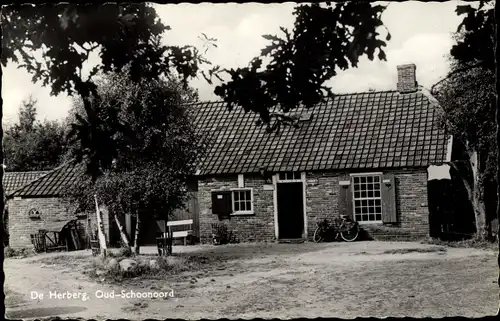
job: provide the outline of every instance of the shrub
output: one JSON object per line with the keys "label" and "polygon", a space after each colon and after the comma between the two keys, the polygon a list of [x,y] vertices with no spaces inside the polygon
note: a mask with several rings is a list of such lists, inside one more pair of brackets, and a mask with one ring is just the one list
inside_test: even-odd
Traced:
{"label": "shrub", "polygon": [[35,254],[34,250],[32,248],[31,250],[26,248],[17,249],[13,249],[9,246],[8,246],[4,248],[4,256],[5,258],[14,257],[26,257]]}
{"label": "shrub", "polygon": [[422,243],[427,244],[439,245],[443,246],[459,248],[468,248],[491,249],[498,249],[498,243],[494,242],[484,241],[480,241],[476,239],[470,239],[459,241],[444,241],[437,238],[428,238],[424,240],[423,239]]}
{"label": "shrub", "polygon": [[9,258],[14,256],[16,255],[16,251],[9,246],[8,246],[4,248],[4,256],[5,258]]}

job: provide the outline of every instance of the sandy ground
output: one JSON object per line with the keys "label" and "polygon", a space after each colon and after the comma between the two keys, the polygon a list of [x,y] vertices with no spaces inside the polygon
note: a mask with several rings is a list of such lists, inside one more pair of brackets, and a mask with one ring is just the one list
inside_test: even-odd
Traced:
{"label": "sandy ground", "polygon": [[[257,244],[243,244],[223,246],[203,246],[175,247],[174,251],[186,254],[219,257],[221,262],[205,270],[186,273],[163,280],[132,280],[120,286],[103,284],[91,280],[81,273],[80,263],[91,258],[90,251],[71,252],[67,266],[46,266],[38,262],[41,258],[60,255],[55,253],[28,258],[5,260],[7,316],[11,318],[36,318],[50,316],[61,316],[103,319],[125,318],[135,320],[150,318],[180,318],[184,319],[217,318],[256,318],[337,317],[350,318],[367,316],[382,317],[396,316],[435,317],[454,316],[477,317],[496,314],[498,307],[496,252],[483,250],[451,248],[439,252],[439,247],[409,242],[357,242],[353,243]],[[118,298],[96,299],[96,291],[119,293],[123,289],[129,291],[158,293],[173,290],[174,297],[136,299]],[[48,291],[88,293],[89,300],[73,299],[51,299]],[[45,294],[44,299],[30,299],[31,291]],[[154,253],[155,248],[143,248],[142,252]]]}

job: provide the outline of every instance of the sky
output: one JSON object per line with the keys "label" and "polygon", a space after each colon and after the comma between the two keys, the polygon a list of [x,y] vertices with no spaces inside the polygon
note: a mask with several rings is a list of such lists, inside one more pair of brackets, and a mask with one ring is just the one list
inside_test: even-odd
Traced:
{"label": "sky", "polygon": [[[462,19],[455,12],[458,1],[440,2],[428,2],[408,1],[406,2],[392,2],[383,14],[382,20],[391,34],[392,38],[385,49],[387,61],[361,59],[358,67],[341,72],[326,84],[336,93],[362,92],[370,89],[383,90],[396,89],[397,77],[397,65],[411,63],[416,65],[416,77],[419,85],[429,88],[436,82],[445,76],[449,69],[448,54],[453,43],[452,36]],[[217,48],[209,48],[206,55],[209,61],[224,68],[245,67],[251,59],[258,55],[260,51],[268,42],[261,37],[265,34],[278,34],[280,25],[292,30],[294,20],[293,11],[296,4],[290,2],[277,4],[261,4],[257,3],[239,4],[232,3],[224,4],[184,4],[154,5],[161,20],[172,28],[164,34],[164,42],[174,45],[195,45],[202,51],[205,44],[200,38],[203,32],[209,37],[217,39]],[[70,107],[71,101],[64,93],[56,97],[50,95],[50,89],[39,84],[32,83],[30,75],[23,69],[18,69],[16,65],[12,64],[4,68],[2,94],[4,102],[4,124],[16,122],[19,107],[22,101],[31,96],[38,101],[38,118],[50,120],[64,119]],[[217,83],[210,85],[201,77],[192,81],[191,85],[199,90],[200,100],[218,100],[213,91]],[[385,39],[386,31],[380,30]],[[92,60],[91,64],[99,60]]]}

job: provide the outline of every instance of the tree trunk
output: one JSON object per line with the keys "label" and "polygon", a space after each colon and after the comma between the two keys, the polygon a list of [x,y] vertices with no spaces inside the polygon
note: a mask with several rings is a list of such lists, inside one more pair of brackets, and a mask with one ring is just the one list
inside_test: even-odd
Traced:
{"label": "tree trunk", "polygon": [[101,212],[99,208],[97,197],[95,194],[94,196],[96,208],[97,223],[98,233],[98,238],[101,251],[101,255],[102,257],[106,257],[107,253],[106,238],[105,239],[104,229],[104,225],[103,227]]}
{"label": "tree trunk", "polygon": [[130,249],[130,244],[127,236],[125,232],[123,227],[119,221],[119,220],[116,214],[114,214],[114,218],[115,222],[116,223],[120,233],[120,237],[122,242],[122,246]]}
{"label": "tree trunk", "polygon": [[474,151],[468,151],[469,158],[469,162],[472,172],[472,178],[467,178],[468,174],[464,173],[464,169],[459,167],[456,163],[451,162],[450,164],[458,173],[464,184],[475,215],[476,237],[479,240],[485,240],[487,236],[486,215],[486,211],[484,202],[480,188],[481,181],[480,183],[478,160],[477,155]]}
{"label": "tree trunk", "polygon": [[[497,148],[497,170],[496,174],[497,190],[497,206],[496,211],[498,222],[500,222],[500,148]],[[500,143],[500,115],[498,93],[496,93],[494,102],[495,106],[496,120],[496,141],[497,147]],[[499,253],[497,257],[497,264],[500,272],[500,225],[499,223],[497,227],[497,231],[498,247]],[[498,86],[498,77],[499,71],[498,66],[499,60],[498,55],[495,55],[497,82]],[[497,23],[495,26],[496,35],[498,34],[499,28]],[[497,282],[500,288],[500,273],[499,274]],[[495,2],[495,14],[497,14],[497,2]],[[500,315],[500,305],[497,311],[497,315]],[[497,48],[495,48],[495,53],[497,53]]]}
{"label": "tree trunk", "polygon": [[140,228],[141,222],[139,214],[137,214],[136,217],[136,225],[134,239],[134,243],[133,250],[134,254],[138,255],[140,251],[139,238],[140,232]]}
{"label": "tree trunk", "polygon": [[475,216],[476,232],[476,239],[481,240],[486,240],[488,235],[488,231],[486,221],[486,212],[483,195],[481,195],[481,191],[480,186],[483,183],[480,181],[479,160],[478,153],[474,151],[468,152],[469,156],[470,165],[472,170],[473,177],[472,178],[473,180],[471,192],[472,192],[471,199],[474,211]]}
{"label": "tree trunk", "polygon": [[[4,166],[3,168],[4,161],[3,148],[3,144],[0,144],[0,190],[2,194],[2,197],[0,201],[0,209],[3,214],[5,203],[5,195],[3,186],[3,182]],[[4,227],[3,215],[0,219],[0,230],[3,231]],[[5,299],[5,295],[4,291],[0,291],[0,299],[3,303]],[[3,105],[0,109],[0,122],[2,122],[3,114]],[[3,126],[0,126],[0,137],[3,142]],[[4,263],[4,251],[1,251],[0,256],[1,262]],[[0,272],[1,279],[5,281],[5,275],[3,269]],[[1,239],[2,245],[4,241],[4,236],[2,232]],[[4,288],[4,281],[0,281],[2,288]],[[0,76],[3,74],[0,68]]]}

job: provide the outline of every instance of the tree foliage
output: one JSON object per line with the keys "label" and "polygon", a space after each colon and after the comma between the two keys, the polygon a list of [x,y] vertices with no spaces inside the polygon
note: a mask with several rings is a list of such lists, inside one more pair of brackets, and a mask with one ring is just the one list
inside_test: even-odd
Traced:
{"label": "tree foliage", "polygon": [[465,16],[462,21],[457,30],[460,34],[456,44],[452,48],[450,52],[453,58],[462,64],[475,63],[476,66],[492,71],[495,71],[495,56],[493,48],[495,47],[495,22],[493,5],[494,1],[479,1],[479,5],[476,9],[470,5],[459,5],[456,9],[456,14]]}
{"label": "tree foliage", "polygon": [[23,101],[19,111],[19,121],[5,130],[5,135],[3,139],[4,151],[4,161],[7,171],[18,171],[49,170],[58,166],[64,158],[67,151],[67,144],[66,139],[67,129],[62,123],[55,121],[36,121],[37,111],[36,109],[37,101],[31,97],[27,100]]}
{"label": "tree foliage", "polygon": [[[39,5],[12,5],[2,9],[2,65],[12,62],[18,63],[33,75],[33,82],[40,82],[46,86],[50,86],[52,94],[56,95],[62,92],[82,98],[88,132],[83,143],[87,148],[98,148],[90,155],[88,172],[95,176],[98,169],[105,169],[111,167],[112,159],[102,150],[118,148],[112,138],[113,132],[99,132],[106,128],[102,121],[92,108],[99,99],[96,85],[94,81],[95,75],[126,71],[129,78],[136,82],[146,79],[158,79],[176,74],[180,76],[186,86],[189,77],[195,77],[201,64],[208,63],[194,46],[171,46],[162,44],[161,39],[163,33],[171,29],[160,21],[153,7],[147,3],[107,4],[48,4]],[[91,53],[99,56],[100,62],[93,66],[88,64]],[[100,155],[106,155],[101,160]]]}
{"label": "tree foliage", "polygon": [[[280,106],[280,112],[287,112],[302,105],[309,108],[313,106],[326,96],[331,95],[331,90],[323,84],[336,75],[338,71],[357,66],[360,57],[365,55],[372,61],[376,56],[381,60],[387,60],[383,48],[387,44],[380,38],[379,27],[384,27],[380,17],[386,7],[366,2],[340,2],[333,4],[329,3],[321,4],[316,3],[297,6],[294,11],[295,21],[293,32],[281,27],[282,35],[266,35],[262,36],[271,43],[262,50],[261,54],[250,62],[249,67],[224,70],[231,78],[228,82],[216,87],[215,93],[225,101],[229,109],[237,106],[259,114],[262,121],[272,129],[277,128],[270,123],[276,121],[276,126],[282,118],[274,115],[272,111],[276,106]],[[270,61],[264,68],[263,64],[266,59]],[[390,41],[390,33],[385,39]]]}
{"label": "tree foliage", "polygon": [[[179,82],[170,83],[160,80],[135,83],[125,74],[108,75],[99,82],[99,105],[94,107],[102,122],[108,128],[120,127],[121,131],[114,131],[114,140],[119,148],[100,152],[112,154],[112,166],[102,171],[95,181],[85,176],[66,196],[82,210],[91,210],[94,206],[93,194],[97,194],[102,202],[114,213],[125,214],[145,214],[157,216],[165,216],[184,204],[187,198],[186,183],[195,170],[195,163],[202,150],[199,138],[193,127],[184,104],[192,92],[179,91]],[[78,163],[89,150],[80,144],[86,141],[80,138],[74,141],[73,155]],[[87,132],[75,130],[74,135],[81,135]],[[73,127],[76,129],[84,123]],[[76,110],[82,108],[77,105]]]}
{"label": "tree foliage", "polygon": [[494,217],[492,208],[498,201],[491,191],[497,183],[498,150],[496,112],[494,47],[495,43],[493,12],[491,1],[482,1],[476,9],[470,5],[457,6],[456,13],[465,17],[458,27],[455,37],[456,43],[450,51],[451,70],[447,76],[432,87],[432,92],[439,101],[445,112],[444,123],[448,131],[467,153],[466,159],[470,160],[473,171],[477,171],[470,181],[473,182],[468,189],[476,214],[476,225],[487,224],[483,226],[477,226],[478,236],[481,238],[488,234],[488,224]]}

